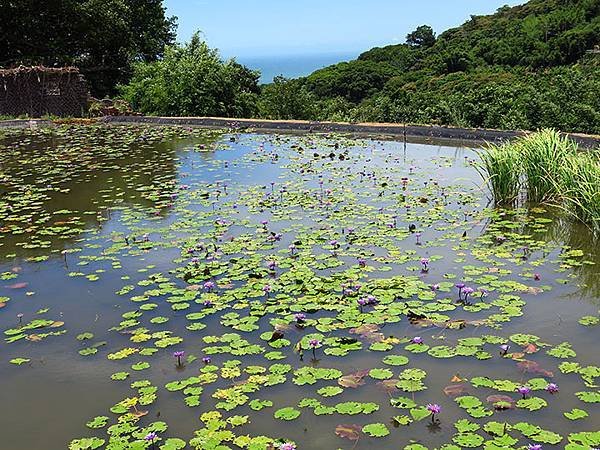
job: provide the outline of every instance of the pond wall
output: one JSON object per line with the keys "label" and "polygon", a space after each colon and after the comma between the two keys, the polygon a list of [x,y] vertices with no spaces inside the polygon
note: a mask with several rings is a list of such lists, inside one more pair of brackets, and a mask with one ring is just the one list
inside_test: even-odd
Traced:
{"label": "pond wall", "polygon": [[[237,119],[208,117],[161,117],[139,116],[108,116],[100,120],[110,123],[140,123],[170,125],[180,125],[228,128],[248,128],[275,131],[332,132],[383,135],[418,138],[441,139],[449,139],[467,141],[478,141],[497,142],[509,140],[530,133],[526,131],[510,131],[487,129],[477,129],[416,125],[409,125],[385,123],[353,123],[325,122],[290,120]],[[568,136],[583,146],[588,147],[600,146],[600,136],[587,135],[568,132]]]}

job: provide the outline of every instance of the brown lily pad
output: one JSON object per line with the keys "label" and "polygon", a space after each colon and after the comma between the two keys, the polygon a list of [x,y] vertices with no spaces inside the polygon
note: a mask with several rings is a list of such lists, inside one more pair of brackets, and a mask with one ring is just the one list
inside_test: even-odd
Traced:
{"label": "brown lily pad", "polygon": [[359,441],[362,430],[362,427],[358,425],[354,424],[341,424],[336,426],[335,433],[339,437],[353,441]]}

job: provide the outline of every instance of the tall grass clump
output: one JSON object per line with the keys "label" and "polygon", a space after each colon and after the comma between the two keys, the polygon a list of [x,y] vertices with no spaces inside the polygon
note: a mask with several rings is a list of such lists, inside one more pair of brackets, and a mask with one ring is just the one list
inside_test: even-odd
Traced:
{"label": "tall grass clump", "polygon": [[560,185],[555,182],[560,179],[565,163],[577,155],[578,151],[577,144],[565,136],[554,130],[544,130],[520,139],[514,144],[520,154],[520,158],[528,201],[537,203],[558,200],[561,196]]}
{"label": "tall grass clump", "polygon": [[561,172],[561,176],[557,184],[557,188],[562,190],[562,195],[565,208],[581,220],[591,226],[596,232],[600,232],[600,153],[595,152],[591,153],[583,153],[571,156],[564,162]]}
{"label": "tall grass clump", "polygon": [[494,200],[497,205],[512,205],[518,200],[521,189],[521,171],[520,154],[516,145],[508,143],[499,145],[491,144],[485,149],[478,152],[481,161],[475,166],[488,185]]}
{"label": "tall grass clump", "polygon": [[481,160],[476,167],[489,186],[495,202],[499,206],[510,206],[525,199],[529,202],[551,204],[562,208],[600,233],[600,151],[579,151],[577,144],[568,138],[553,130],[544,130],[501,145],[491,145],[478,152]]}

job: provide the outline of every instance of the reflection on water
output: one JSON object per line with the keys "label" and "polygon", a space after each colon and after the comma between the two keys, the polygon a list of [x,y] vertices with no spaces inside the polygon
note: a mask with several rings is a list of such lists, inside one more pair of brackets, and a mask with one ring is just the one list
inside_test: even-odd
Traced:
{"label": "reflection on water", "polygon": [[[597,327],[584,327],[577,322],[584,316],[597,317],[600,294],[600,249],[584,227],[551,210],[488,211],[470,149],[438,145],[346,139],[338,136],[228,135],[209,131],[142,127],[70,127],[53,130],[19,131],[0,138],[0,326],[6,335],[0,353],[2,448],[17,450],[66,448],[72,439],[87,436],[113,440],[111,448],[152,448],[143,438],[155,426],[163,446],[168,438],[194,439],[198,448],[268,448],[257,436],[294,440],[300,449],[394,449],[418,442],[430,449],[469,438],[458,434],[453,422],[463,418],[479,424],[530,422],[564,437],[554,448],[563,448],[569,433],[597,430],[600,414],[596,404],[583,404],[574,393],[594,390],[594,376],[587,387],[578,373],[562,374],[558,365],[566,359],[583,367],[597,365]],[[476,376],[515,383],[545,377],[560,384],[560,395],[535,392],[550,405],[532,413],[523,408],[470,415],[443,391],[452,384],[483,401],[496,391],[470,383]],[[391,407],[390,400],[401,396],[420,406],[437,402],[443,407],[439,422],[416,421],[405,427],[396,421],[413,420],[417,411]],[[357,443],[335,436],[336,425],[384,423],[391,434],[380,438],[361,435]],[[320,389],[340,386],[338,376],[314,380],[305,372],[310,368],[335,369],[344,375],[365,373],[340,392]],[[333,407],[346,402],[377,405],[369,414],[341,414]],[[422,388],[413,378],[399,391],[396,382],[416,367],[426,372]],[[573,346],[577,357],[557,358],[545,352],[566,341]],[[186,390],[166,390],[166,384],[196,376],[206,377]],[[499,357],[499,343],[511,342],[513,352],[530,351],[518,360]],[[290,422],[273,418],[276,410],[294,406],[302,415]],[[467,301],[458,302],[456,282],[478,288]],[[378,303],[358,307],[358,286],[377,297]],[[570,422],[562,414],[574,408],[586,409],[588,418]],[[136,397],[135,411],[148,413],[132,419],[133,408],[118,409],[117,402]],[[407,350],[413,336],[421,336],[431,351]],[[196,358],[177,367],[171,354],[176,349]],[[515,448],[537,441],[512,429]],[[399,366],[382,363],[387,355],[405,355],[409,362]],[[96,416],[107,416],[107,427],[85,426]],[[322,341],[313,356],[307,341],[310,334]],[[375,372],[375,368],[392,370],[394,383]],[[293,312],[306,314],[306,324],[294,324]],[[499,437],[473,428],[483,441]],[[273,402],[262,410],[249,400]],[[540,337],[521,346],[524,334]],[[8,363],[19,358],[28,360],[21,365]],[[529,357],[536,364],[518,365]],[[296,345],[305,344],[302,359]],[[255,437],[251,447],[243,436]],[[212,417],[217,410],[225,421]]]}

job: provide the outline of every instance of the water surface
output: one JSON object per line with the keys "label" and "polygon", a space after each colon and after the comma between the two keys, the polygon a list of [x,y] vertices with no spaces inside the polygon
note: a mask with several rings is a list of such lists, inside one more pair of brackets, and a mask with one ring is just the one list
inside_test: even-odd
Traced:
{"label": "water surface", "polygon": [[[278,448],[281,443],[294,441],[299,449],[395,449],[418,443],[429,449],[464,442],[474,447],[505,441],[515,448],[537,442],[558,449],[583,438],[573,433],[599,431],[600,415],[597,402],[582,402],[580,392],[597,393],[598,326],[584,326],[598,318],[600,252],[588,230],[556,212],[533,206],[513,211],[493,211],[474,165],[476,154],[472,148],[314,135],[246,134],[185,129],[99,126],[11,132],[1,140],[0,324],[5,336],[0,357],[2,448],[17,450],[68,448],[70,441],[92,436],[102,440],[72,442],[71,448],[148,448],[153,445],[142,438],[154,430],[159,435],[154,447],[179,448],[182,440],[198,448]],[[502,411],[486,400],[492,394],[521,398],[509,387],[528,383],[547,405],[533,412],[521,407]],[[383,424],[390,435],[374,438],[360,431],[358,443],[335,435],[337,425]],[[466,432],[464,418],[483,427],[495,422],[507,425],[507,438],[476,428]],[[442,405],[439,421],[416,418],[428,402]],[[475,395],[485,407],[469,411],[457,405],[456,396]],[[289,406],[302,413],[293,421],[275,417],[278,411]],[[504,381],[509,390],[482,386],[479,376]],[[393,407],[389,399],[413,399],[413,410]],[[202,377],[187,389],[174,390],[173,381]],[[572,422],[562,414],[577,407],[588,415]],[[459,303],[458,282],[477,291]],[[85,424],[97,416],[108,417],[106,426],[92,429]],[[558,434],[523,433],[521,422]],[[401,366],[383,362],[389,354],[407,357]],[[560,393],[552,395],[543,389],[550,381],[559,384]],[[411,368],[424,370],[423,382],[413,379]],[[137,405],[115,406],[127,398],[137,398]],[[590,448],[598,435],[586,435],[587,444],[577,448]],[[455,385],[460,394],[445,395],[444,387]],[[255,399],[273,402],[257,412]],[[181,367],[171,353],[185,350]],[[374,305],[358,306],[370,294],[375,298]],[[508,355],[501,356],[501,343],[512,345]],[[293,313],[306,313],[306,319],[296,324]],[[358,386],[349,387],[347,376],[353,374]],[[314,356],[308,341],[319,340]],[[424,344],[410,343],[419,336]]]}

